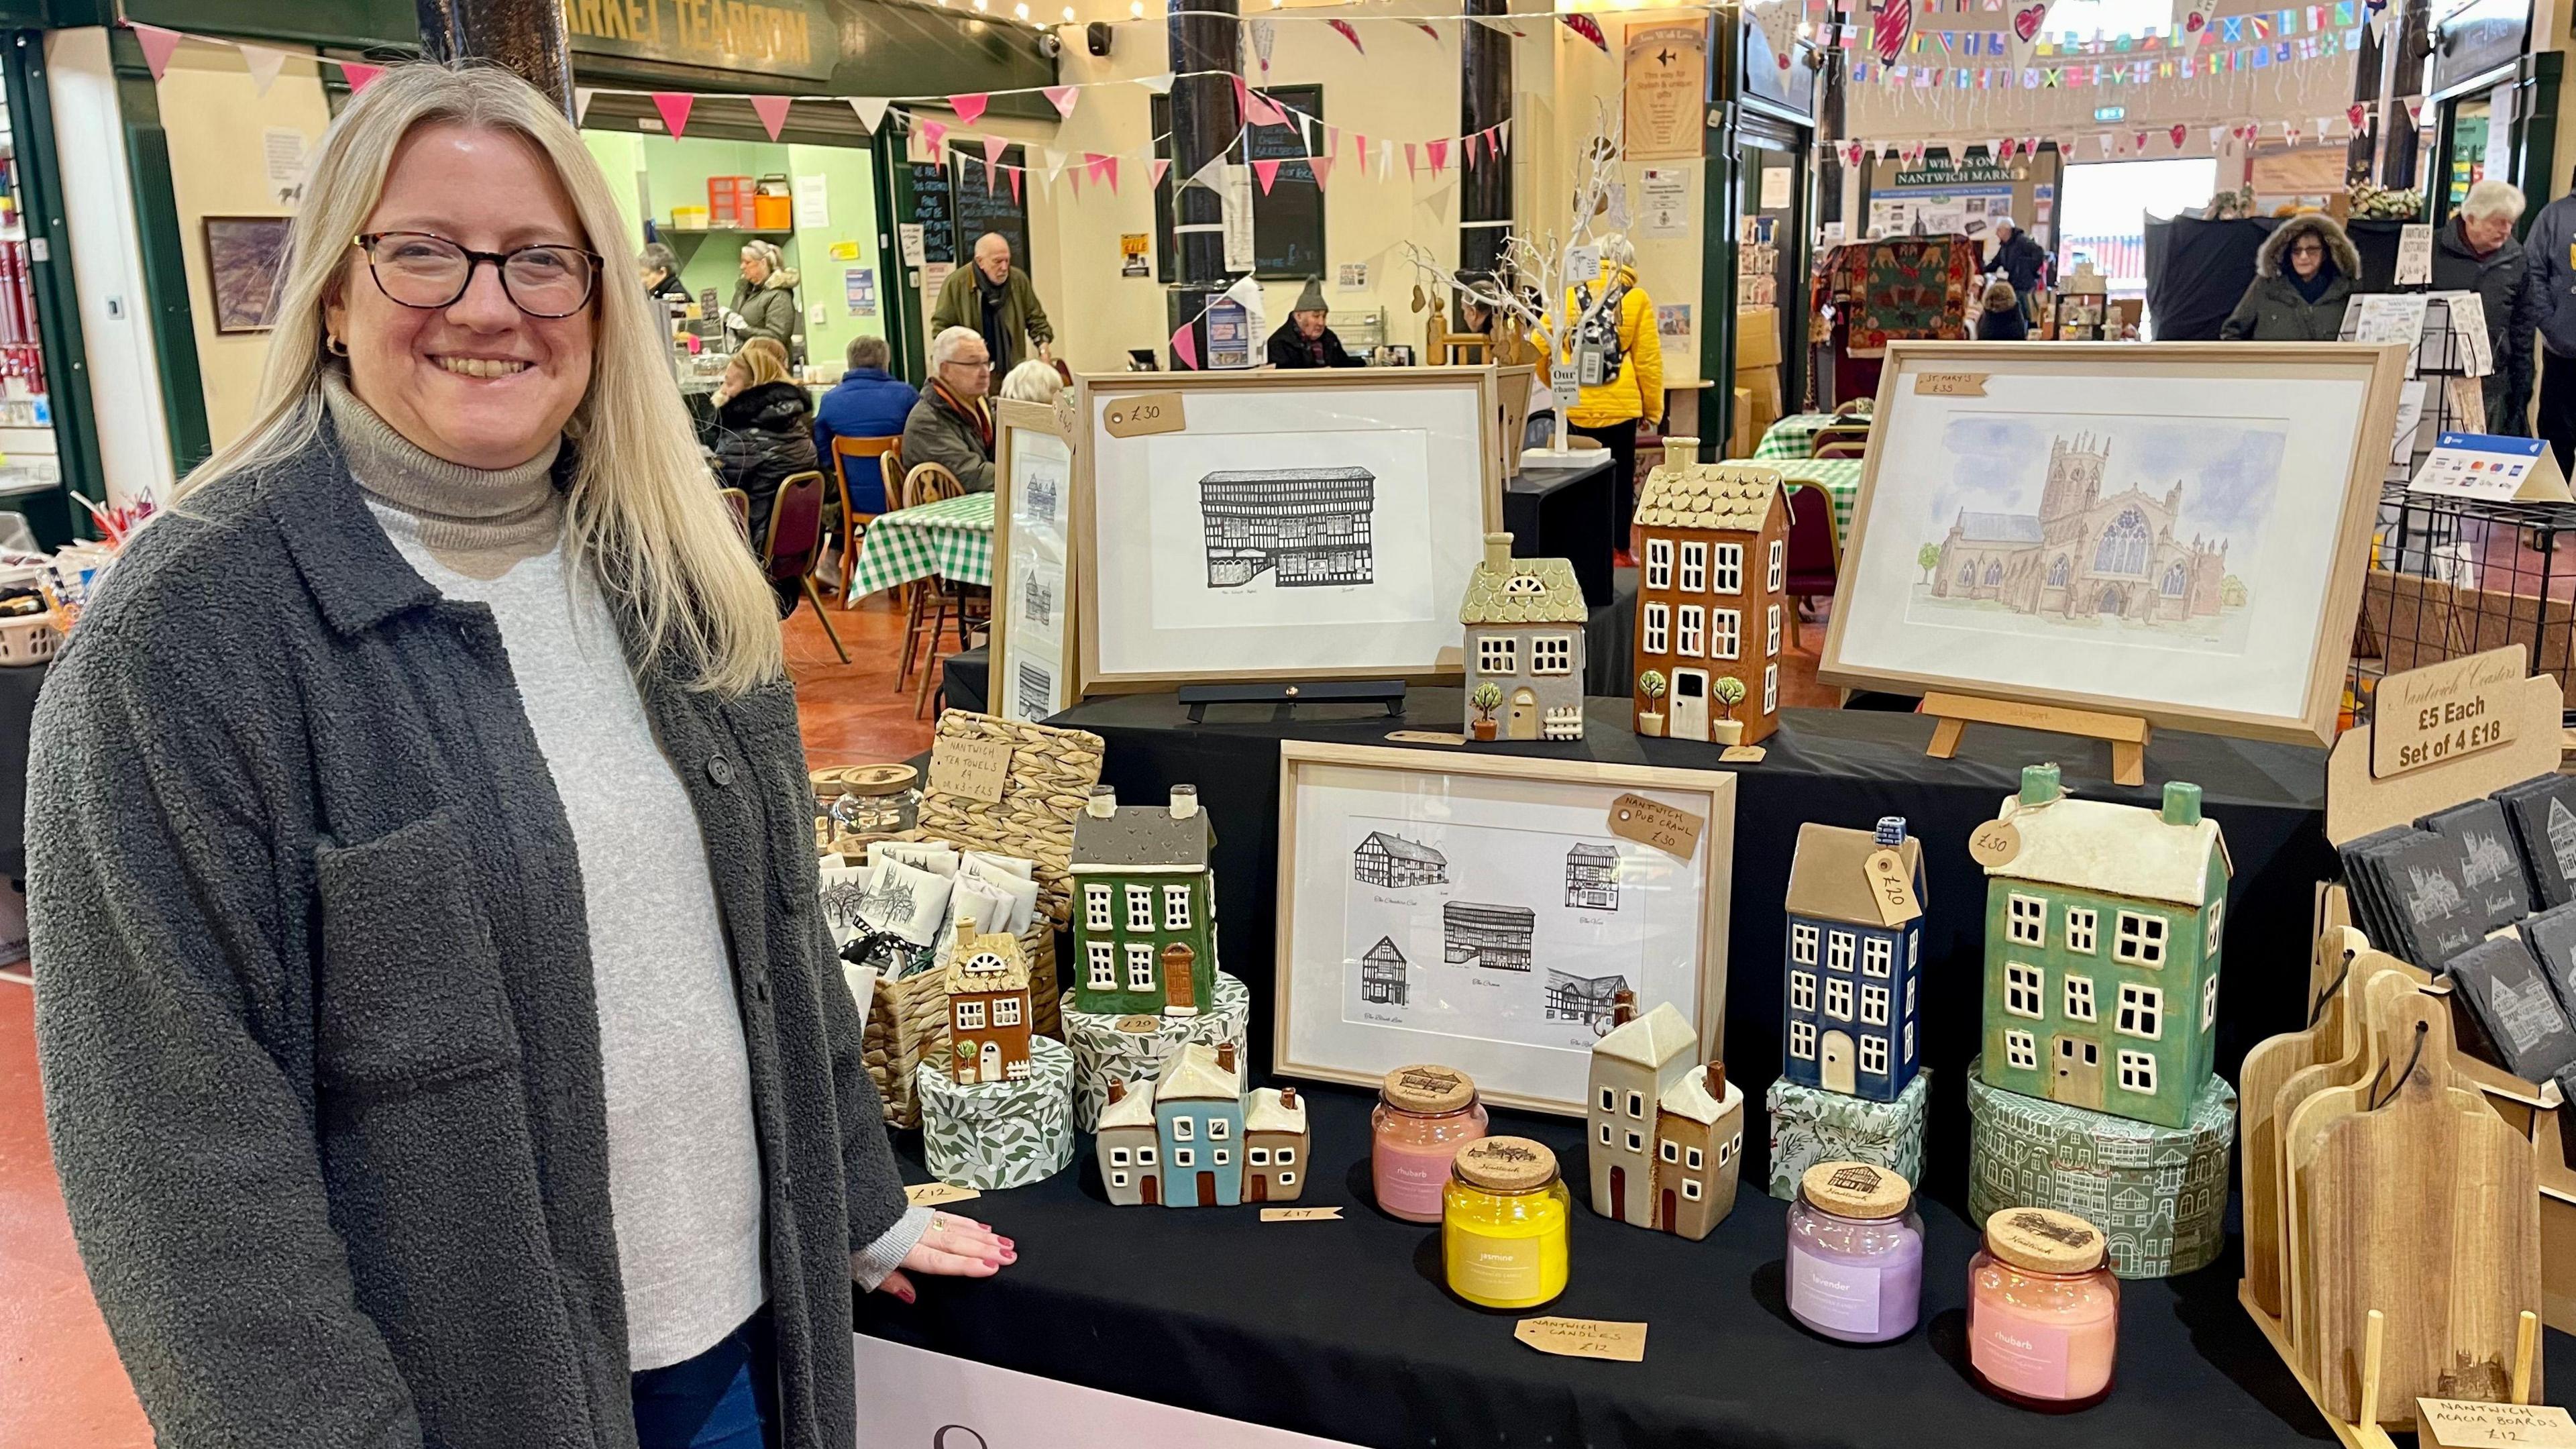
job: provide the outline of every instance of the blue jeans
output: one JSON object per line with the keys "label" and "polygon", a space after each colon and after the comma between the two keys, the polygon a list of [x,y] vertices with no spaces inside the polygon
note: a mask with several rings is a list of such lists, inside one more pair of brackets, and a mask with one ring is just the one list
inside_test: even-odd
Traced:
{"label": "blue jeans", "polygon": [[773,1449],[779,1443],[774,1350],[767,1307],[704,1353],[678,1364],[631,1374],[631,1396],[640,1449]]}

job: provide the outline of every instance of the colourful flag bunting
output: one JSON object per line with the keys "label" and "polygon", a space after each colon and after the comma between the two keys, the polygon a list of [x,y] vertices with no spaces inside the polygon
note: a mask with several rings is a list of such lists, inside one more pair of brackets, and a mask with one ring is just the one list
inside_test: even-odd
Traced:
{"label": "colourful flag bunting", "polygon": [[961,124],[972,125],[984,114],[989,103],[989,93],[965,93],[952,95],[947,97]]}
{"label": "colourful flag bunting", "polygon": [[183,37],[178,31],[139,22],[127,22],[144,54],[152,78],[157,82],[162,79],[171,58]]}
{"label": "colourful flag bunting", "polygon": [[790,97],[755,95],[747,97],[773,144],[778,140],[791,104]]}
{"label": "colourful flag bunting", "polygon": [[669,134],[676,139],[683,135],[694,104],[694,96],[682,93],[654,92],[651,99]]}
{"label": "colourful flag bunting", "polygon": [[1080,98],[1081,92],[1079,86],[1068,86],[1043,87],[1041,92],[1058,112],[1061,118],[1070,119]]}

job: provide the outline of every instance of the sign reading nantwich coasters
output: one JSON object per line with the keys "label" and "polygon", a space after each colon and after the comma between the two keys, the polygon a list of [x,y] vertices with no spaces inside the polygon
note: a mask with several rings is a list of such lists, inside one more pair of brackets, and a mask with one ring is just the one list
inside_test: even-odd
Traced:
{"label": "sign reading nantwich coasters", "polygon": [[2513,1446],[2517,1449],[2576,1449],[2576,1422],[2565,1408],[2538,1404],[2510,1404],[2418,1397],[2420,1444],[2446,1449],[2487,1449],[2491,1446]]}
{"label": "sign reading nantwich coasters", "polygon": [[1973,832],[1969,844],[1971,857],[1979,866],[1996,867],[2008,864],[2020,854],[2021,838],[2018,827],[2009,819],[1998,819],[1986,823]]}
{"label": "sign reading nantwich coasters", "polygon": [[1553,1355],[1630,1362],[1642,1362],[1649,1325],[1643,1322],[1619,1322],[1550,1317],[1519,1320],[1514,1332],[1515,1339],[1541,1352]]}
{"label": "sign reading nantwich coasters", "polygon": [[907,1185],[904,1192],[908,1205],[916,1207],[932,1207],[981,1197],[979,1190],[937,1182]]}
{"label": "sign reading nantwich coasters", "polygon": [[1103,427],[1113,438],[1124,438],[1181,432],[1186,429],[1184,401],[1178,392],[1159,392],[1114,399],[1103,414]]}
{"label": "sign reading nantwich coasters", "polygon": [[2517,644],[2396,674],[2385,679],[2376,691],[2372,713],[2370,766],[2373,778],[2385,778],[2505,744],[2514,737],[2518,693],[2528,671],[2525,645]]}
{"label": "sign reading nantwich coasters", "polygon": [[954,736],[938,740],[932,756],[929,787],[933,792],[996,803],[1002,801],[1007,787],[1013,750],[1008,740]]}
{"label": "sign reading nantwich coasters", "polygon": [[1623,793],[1612,802],[1608,827],[1612,833],[1667,852],[1685,861],[1692,858],[1705,821],[1700,816],[1634,793]]}

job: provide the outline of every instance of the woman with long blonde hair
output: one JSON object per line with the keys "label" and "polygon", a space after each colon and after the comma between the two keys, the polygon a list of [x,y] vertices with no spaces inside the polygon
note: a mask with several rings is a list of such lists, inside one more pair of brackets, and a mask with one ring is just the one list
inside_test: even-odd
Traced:
{"label": "woman with long blonde hair", "polygon": [[859,1048],[860,1024],[817,912],[808,784],[770,596],[706,478],[642,292],[600,272],[623,249],[611,194],[569,123],[528,86],[500,70],[411,66],[381,76],[330,128],[294,224],[262,399],[251,427],[186,480],[179,505],[141,533],[58,660],[36,723],[27,838],[39,1043],[54,1154],[91,1283],[143,1404],[165,1442],[504,1447],[846,1445],[855,1434],[850,1282],[912,1298],[908,1273],[989,1275],[1015,1253],[980,1223],[906,1208]]}

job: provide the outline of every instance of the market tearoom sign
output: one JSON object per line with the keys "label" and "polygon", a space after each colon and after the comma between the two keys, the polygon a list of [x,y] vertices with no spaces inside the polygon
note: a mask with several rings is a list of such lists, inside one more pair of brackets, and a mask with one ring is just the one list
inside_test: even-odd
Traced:
{"label": "market tearoom sign", "polygon": [[771,0],[762,4],[739,0],[558,0],[573,49],[583,52],[633,57],[714,69],[829,79],[837,59],[838,35],[820,0]]}

